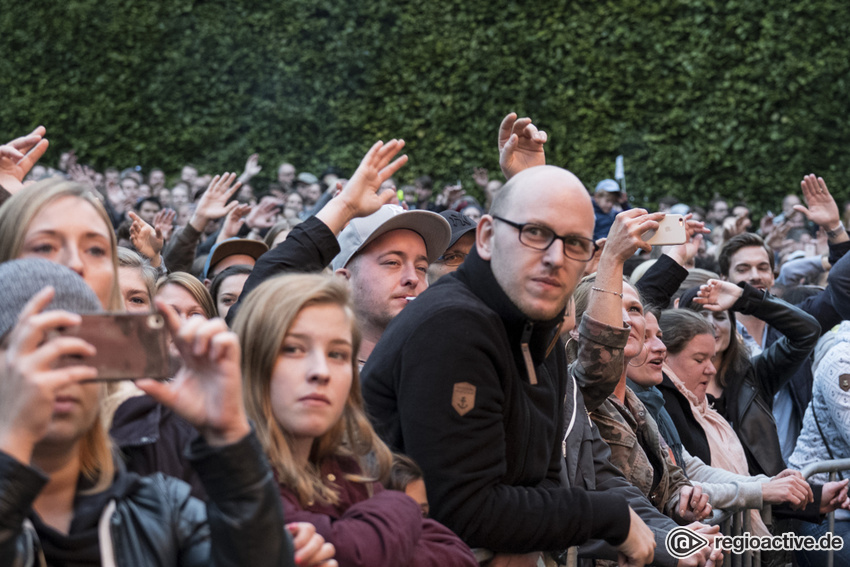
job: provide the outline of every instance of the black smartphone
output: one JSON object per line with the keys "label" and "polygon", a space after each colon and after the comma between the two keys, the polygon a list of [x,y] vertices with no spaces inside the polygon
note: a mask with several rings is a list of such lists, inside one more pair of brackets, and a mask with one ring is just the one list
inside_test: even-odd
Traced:
{"label": "black smartphone", "polygon": [[147,314],[131,313],[110,313],[81,315],[82,321],[80,325],[59,330],[59,334],[78,337],[94,346],[97,351],[95,355],[90,357],[70,356],[61,358],[56,367],[64,367],[81,364],[97,368],[98,374],[97,381],[128,380],[147,378],[166,380],[173,375],[168,351],[169,335],[164,317],[160,312]]}

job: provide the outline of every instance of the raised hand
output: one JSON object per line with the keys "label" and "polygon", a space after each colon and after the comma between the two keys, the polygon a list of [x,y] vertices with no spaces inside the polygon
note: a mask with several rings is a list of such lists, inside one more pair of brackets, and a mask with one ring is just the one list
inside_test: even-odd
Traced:
{"label": "raised hand", "polygon": [[252,208],[250,204],[239,204],[231,210],[225,218],[216,240],[216,244],[222,242],[238,235],[239,231],[244,223],[244,217],[250,213]]}
{"label": "raised hand", "polygon": [[686,237],[687,239],[685,243],[679,245],[663,247],[661,250],[682,266],[690,263],[698,253],[703,238],[702,234],[709,234],[711,231],[705,227],[704,223],[700,221],[696,221],[692,219],[693,214],[689,213],[685,216]]}
{"label": "raised hand", "polygon": [[168,208],[160,210],[155,216],[153,220],[153,227],[161,234],[163,241],[168,241],[170,238],[174,228],[174,221],[177,214],[175,210]]}
{"label": "raised hand", "polygon": [[151,260],[151,264],[157,267],[161,260],[159,256],[164,244],[164,239],[161,232],[150,225],[142,219],[135,213],[131,211],[127,214],[133,222],[130,228],[130,238],[133,245],[141,255]]}
{"label": "raised hand", "polygon": [[242,175],[240,175],[239,179],[243,184],[261,172],[262,168],[258,162],[259,158],[259,154],[255,153],[248,157]]}
{"label": "raised hand", "polygon": [[651,253],[652,246],[643,239],[643,234],[650,230],[658,230],[659,222],[665,217],[664,213],[649,213],[644,209],[637,208],[624,211],[617,215],[608,234],[605,248],[603,254],[612,256],[621,262],[624,262],[633,256],[639,248]]}
{"label": "raised hand", "polygon": [[269,228],[273,226],[277,220],[279,210],[283,203],[281,199],[265,199],[251,208],[245,220],[246,224],[253,230],[259,230]]}
{"label": "raised hand", "polygon": [[46,130],[44,126],[38,126],[33,132],[26,136],[20,137],[0,146],[0,185],[11,194],[18,192],[23,186],[23,180],[35,164],[47,150],[49,143],[44,137]]}
{"label": "raised hand", "polygon": [[202,231],[209,220],[215,220],[225,216],[239,204],[235,201],[228,204],[228,200],[236,193],[241,186],[241,182],[236,182],[236,174],[227,172],[222,175],[216,175],[211,181],[208,187],[199,200],[190,222],[198,231]]}
{"label": "raised hand", "polygon": [[136,381],[139,387],[158,401],[170,408],[197,428],[210,446],[228,445],[237,442],[251,431],[244,408],[241,385],[240,350],[237,336],[229,330],[222,319],[205,320],[194,316],[183,323],[173,308],[157,300],[157,306],[163,313],[183,362],[182,366],[172,382],[163,382],[147,379]]}
{"label": "raised hand", "polygon": [[822,227],[827,231],[834,231],[840,228],[841,222],[838,206],[829,191],[823,178],[816,177],[813,173],[805,176],[801,183],[802,190],[804,199],[808,208],[802,205],[795,205],[794,209],[801,212],[810,220]]}
{"label": "raised hand", "polygon": [[487,169],[482,167],[477,168],[473,168],[473,179],[476,184],[484,190],[489,182],[489,173]]}
{"label": "raised hand", "polygon": [[728,310],[736,303],[743,293],[743,289],[733,283],[714,279],[710,279],[706,284],[702,285],[693,301],[698,304],[702,305],[707,310],[716,312]]}
{"label": "raised hand", "polygon": [[388,191],[378,194],[381,184],[396,173],[408,160],[407,156],[403,155],[392,161],[393,157],[404,147],[404,141],[395,139],[385,144],[381,141],[376,142],[365,155],[358,168],[339,193],[315,215],[321,220],[337,235],[351,219],[370,215],[393,199],[395,193]]}
{"label": "raised hand", "polygon": [[54,368],[62,356],[91,356],[95,354],[94,347],[80,338],[67,336],[50,337],[52,331],[80,324],[80,315],[58,310],[43,312],[55,295],[53,288],[49,287],[42,290],[31,298],[20,313],[17,323],[10,333],[7,346],[0,362],[0,449],[24,464],[30,463],[34,446],[47,432],[52,418],[57,392],[73,383],[96,378],[98,372],[95,368],[81,365],[59,368]]}
{"label": "raised hand", "polygon": [[517,118],[516,113],[510,113],[503,120],[500,126],[498,140],[498,145],[500,156],[500,167],[507,180],[527,168],[545,164],[545,152],[543,146],[547,140],[547,134],[543,131],[539,131],[532,123],[530,118]]}

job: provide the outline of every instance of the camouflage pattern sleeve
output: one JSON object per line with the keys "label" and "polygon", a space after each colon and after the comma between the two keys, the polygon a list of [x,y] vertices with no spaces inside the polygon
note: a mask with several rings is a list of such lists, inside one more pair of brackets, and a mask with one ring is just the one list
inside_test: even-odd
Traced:
{"label": "camouflage pattern sleeve", "polygon": [[624,350],[629,334],[629,327],[613,327],[599,322],[584,314],[579,327],[578,352],[576,361],[572,364],[571,369],[581,390],[588,411],[592,412],[612,393],[622,374],[624,367]]}

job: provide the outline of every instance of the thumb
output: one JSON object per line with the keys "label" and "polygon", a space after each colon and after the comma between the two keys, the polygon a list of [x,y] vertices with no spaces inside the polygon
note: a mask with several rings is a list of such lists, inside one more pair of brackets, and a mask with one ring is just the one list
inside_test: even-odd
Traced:
{"label": "thumb", "polygon": [[794,205],[793,208],[796,211],[803,213],[806,217],[806,218],[810,218],[810,212],[805,206],[801,205]]}

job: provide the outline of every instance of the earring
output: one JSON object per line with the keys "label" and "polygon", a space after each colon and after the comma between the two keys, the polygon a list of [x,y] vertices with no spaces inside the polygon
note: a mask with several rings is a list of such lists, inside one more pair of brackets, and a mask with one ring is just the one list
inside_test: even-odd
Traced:
{"label": "earring", "polygon": [[632,360],[628,361],[628,365],[632,367],[639,367],[644,365],[648,362],[648,358],[649,354],[646,344],[644,344],[642,351],[646,351],[646,356],[644,357],[644,361],[639,364],[632,364]]}

